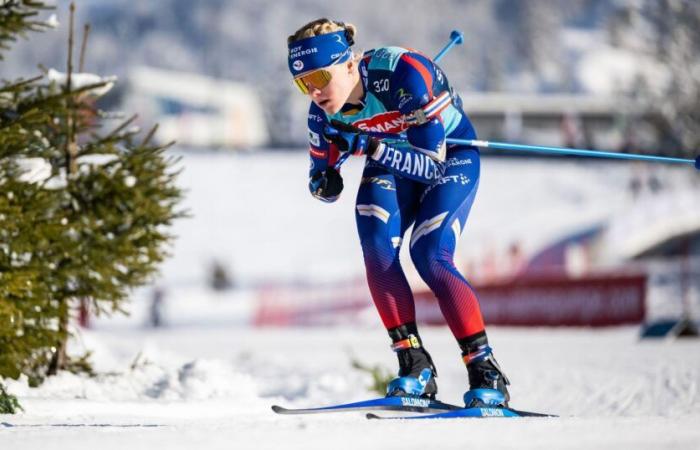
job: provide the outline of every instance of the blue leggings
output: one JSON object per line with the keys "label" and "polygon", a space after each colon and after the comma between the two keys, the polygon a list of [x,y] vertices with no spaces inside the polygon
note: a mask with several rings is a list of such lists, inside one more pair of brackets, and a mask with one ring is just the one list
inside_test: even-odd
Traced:
{"label": "blue leggings", "polygon": [[453,259],[457,241],[464,227],[478,188],[480,165],[479,152],[472,147],[457,147],[448,150],[444,177],[430,185],[395,176],[382,167],[371,164],[365,167],[356,202],[356,220],[364,257],[369,287],[376,307],[386,328],[390,329],[415,320],[415,307],[412,294],[399,260],[399,252],[406,231],[414,223],[412,235],[404,244],[410,246],[410,255],[421,277],[437,297],[442,312],[455,337],[459,339],[484,331],[484,325],[477,297],[467,281],[456,268]]}

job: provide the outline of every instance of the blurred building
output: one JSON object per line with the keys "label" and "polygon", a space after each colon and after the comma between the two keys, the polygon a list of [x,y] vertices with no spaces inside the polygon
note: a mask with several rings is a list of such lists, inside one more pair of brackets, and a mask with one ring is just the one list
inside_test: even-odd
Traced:
{"label": "blurred building", "polygon": [[[470,92],[459,94],[463,102],[463,108],[473,123],[480,139],[549,146],[559,146],[617,151],[647,152],[653,150],[658,153],[656,133],[650,121],[651,113],[636,111],[627,100],[611,95],[519,93],[497,92]],[[285,98],[284,110],[294,119],[288,121],[280,120],[281,123],[291,124],[284,134],[285,138],[297,145],[306,145],[306,116],[310,100],[300,94]],[[634,122],[634,127],[630,127],[630,122]]]}
{"label": "blurred building", "polygon": [[[614,150],[623,149],[628,139],[624,125],[630,109],[626,102],[614,96],[607,96],[576,94],[527,94],[492,92],[462,94],[463,108],[474,124],[479,138],[493,140],[504,140],[516,143]],[[641,121],[635,129],[635,140],[639,146],[633,150],[638,151],[651,146],[655,142],[653,130],[649,124]]]}
{"label": "blurred building", "polygon": [[139,112],[140,118],[147,123],[159,123],[159,129],[156,137],[161,144],[176,140],[179,146],[211,148],[221,147],[238,149],[260,147],[268,143],[269,137],[262,102],[253,88],[245,84],[188,73],[161,70],[144,67],[139,67],[131,70],[128,76],[128,87],[125,97],[126,109]]}

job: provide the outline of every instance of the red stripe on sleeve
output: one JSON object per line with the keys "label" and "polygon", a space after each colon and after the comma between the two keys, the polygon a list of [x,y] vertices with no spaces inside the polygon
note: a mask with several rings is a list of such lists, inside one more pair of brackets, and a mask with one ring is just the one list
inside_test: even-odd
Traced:
{"label": "red stripe on sleeve", "polygon": [[428,69],[422,64],[417,60],[406,54],[401,56],[401,59],[408,63],[420,73],[426,85],[430,99],[433,97],[432,88],[432,76]]}

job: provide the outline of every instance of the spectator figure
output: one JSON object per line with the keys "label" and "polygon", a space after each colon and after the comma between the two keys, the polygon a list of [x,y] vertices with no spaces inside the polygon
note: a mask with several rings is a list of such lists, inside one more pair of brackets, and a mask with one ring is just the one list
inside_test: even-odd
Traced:
{"label": "spectator figure", "polygon": [[215,260],[211,265],[210,272],[210,279],[209,284],[212,289],[216,291],[222,291],[227,290],[233,287],[233,283],[232,282],[229,274],[225,266],[219,261]]}
{"label": "spectator figure", "polygon": [[164,289],[159,287],[155,287],[152,294],[151,302],[149,312],[149,324],[154,328],[158,328],[164,325],[163,317],[164,301],[165,293]]}
{"label": "spectator figure", "polygon": [[521,275],[526,265],[526,259],[523,253],[520,243],[515,241],[510,244],[508,251],[508,265],[509,277],[515,278]]}

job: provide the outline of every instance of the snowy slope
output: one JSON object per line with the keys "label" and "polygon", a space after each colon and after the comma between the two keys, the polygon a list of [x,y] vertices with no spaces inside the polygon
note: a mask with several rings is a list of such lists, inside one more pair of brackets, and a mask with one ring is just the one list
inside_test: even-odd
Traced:
{"label": "snowy slope", "polygon": [[[308,405],[369,397],[367,375],[349,368],[351,352],[367,363],[394,368],[395,362],[381,328],[363,329],[254,330],[221,326],[217,328],[178,328],[159,332],[126,330],[89,332],[81,336],[85,346],[97,350],[98,370],[118,372],[91,379],[63,374],[35,390],[24,389],[19,381],[9,387],[20,396],[28,411],[18,416],[0,416],[0,447],[16,449],[54,448],[89,449],[98,446],[102,449],[203,448],[349,449],[366,448],[409,449],[417,448],[620,449],[695,449],[700,438],[696,424],[700,418],[700,344],[696,341],[639,343],[636,328],[604,331],[491,329],[491,338],[501,362],[512,380],[513,404],[517,407],[560,414],[561,418],[549,419],[377,423],[366,421],[360,413],[299,417],[277,416],[268,409],[271,404]],[[424,329],[424,339],[438,364],[441,398],[457,403],[466,385],[466,374],[447,328]],[[138,363],[129,369],[139,352]]]}

